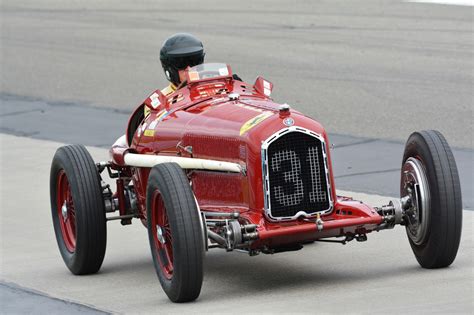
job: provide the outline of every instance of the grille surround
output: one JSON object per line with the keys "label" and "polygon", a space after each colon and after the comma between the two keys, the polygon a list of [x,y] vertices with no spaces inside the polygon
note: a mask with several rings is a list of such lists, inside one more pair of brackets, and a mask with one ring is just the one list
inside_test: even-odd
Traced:
{"label": "grille surround", "polygon": [[[320,215],[330,213],[333,209],[333,203],[331,191],[331,183],[329,179],[329,173],[327,156],[326,151],[326,144],[324,138],[320,135],[303,127],[292,126],[280,130],[272,135],[262,143],[261,151],[262,167],[262,174],[264,197],[265,216],[271,221],[290,221],[302,217],[308,218],[316,216],[319,212]],[[296,160],[296,172],[309,172],[302,175],[302,177],[306,177],[306,181],[300,184],[308,188],[308,175],[311,179],[312,190],[308,194],[314,191],[314,184],[313,174],[320,174],[320,179],[325,180],[326,189],[318,192],[324,192],[326,200],[318,205],[323,207],[312,206],[311,209],[299,210],[281,210],[281,201],[279,208],[275,203],[278,197],[272,196],[270,177],[276,177],[272,174],[271,165],[275,170],[275,158],[278,163],[276,168],[282,165],[281,161],[291,161],[291,172],[293,172],[293,163],[291,155],[292,150],[283,151],[272,154],[269,158],[269,152],[272,148],[271,145],[277,143],[280,138],[287,136],[296,137],[298,132],[308,140],[308,136],[312,138],[310,141],[315,140],[319,141],[321,157],[316,161],[324,168],[318,170],[325,174],[314,173],[312,168],[315,162],[307,162],[305,165],[309,164],[309,168],[305,169],[301,163],[301,159]],[[280,194],[284,197],[279,199],[289,204],[287,207],[297,208],[297,204],[294,199],[285,199],[287,196]],[[308,146],[307,161],[312,149],[317,148],[314,146]],[[293,191],[299,193],[297,183],[293,180],[294,187]],[[313,194],[311,197],[305,197],[305,192],[300,193],[304,195],[299,199],[316,198]],[[272,213],[272,202],[276,205],[273,208],[275,213]],[[273,185],[274,191],[279,188],[281,190],[280,186],[276,187]],[[285,182],[287,182],[286,177],[291,175],[284,174]],[[278,154],[285,156],[279,160]],[[273,162],[269,160],[273,158]]]}

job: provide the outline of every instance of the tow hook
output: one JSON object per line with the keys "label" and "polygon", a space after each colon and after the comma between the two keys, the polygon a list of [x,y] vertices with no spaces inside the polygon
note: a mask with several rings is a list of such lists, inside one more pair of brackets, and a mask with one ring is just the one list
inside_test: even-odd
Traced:
{"label": "tow hook", "polygon": [[322,219],[321,218],[319,213],[317,213],[317,217],[316,222],[317,229],[318,231],[322,231],[324,226],[324,223]]}

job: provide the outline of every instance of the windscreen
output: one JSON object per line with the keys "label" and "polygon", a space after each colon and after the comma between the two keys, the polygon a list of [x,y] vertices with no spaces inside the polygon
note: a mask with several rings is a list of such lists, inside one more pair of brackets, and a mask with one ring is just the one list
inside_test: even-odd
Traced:
{"label": "windscreen", "polygon": [[206,79],[221,77],[230,76],[228,65],[221,63],[204,63],[206,64],[201,64],[193,67],[188,70],[188,76],[190,81],[192,82],[201,80]]}

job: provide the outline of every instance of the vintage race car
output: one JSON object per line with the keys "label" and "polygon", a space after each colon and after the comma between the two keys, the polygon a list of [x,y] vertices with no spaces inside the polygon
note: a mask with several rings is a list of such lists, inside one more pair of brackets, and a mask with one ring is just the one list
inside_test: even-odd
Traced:
{"label": "vintage race car", "polygon": [[[157,89],[132,113],[121,145],[119,140],[110,150],[110,161],[95,163],[84,146],[76,145],[64,146],[58,149],[52,162],[50,184],[52,216],[58,245],[65,264],[73,274],[90,274],[100,270],[106,248],[106,221],[120,220],[123,225],[131,224],[133,218],[139,219],[147,227],[154,266],[163,289],[173,303],[191,301],[199,297],[203,279],[203,259],[206,251],[216,247],[230,252],[236,250],[253,255],[299,250],[307,243],[315,241],[346,243],[352,240],[366,241],[369,233],[403,225],[416,258],[423,268],[439,268],[448,266],[454,261],[460,241],[462,222],[462,206],[460,185],[455,159],[445,139],[438,131],[414,132],[407,141],[401,165],[400,198],[379,207],[373,207],[351,198],[337,195],[331,162],[331,152],[328,136],[320,123],[284,104],[275,103],[270,99],[273,84],[259,76],[253,85],[236,80],[229,65],[210,63],[186,69],[179,74],[185,83],[173,94],[165,96]],[[101,179],[106,174],[117,183],[115,191]]]}

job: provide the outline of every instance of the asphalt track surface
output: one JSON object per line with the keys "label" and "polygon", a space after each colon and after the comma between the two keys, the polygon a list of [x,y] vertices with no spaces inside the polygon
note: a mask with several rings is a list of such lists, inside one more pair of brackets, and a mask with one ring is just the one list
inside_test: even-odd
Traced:
{"label": "asphalt track surface", "polygon": [[[108,241],[106,257],[100,273],[89,276],[72,276],[64,265],[57,248],[51,221],[48,191],[49,170],[52,157],[60,143],[1,134],[2,145],[10,149],[2,151],[1,171],[2,175],[0,221],[2,233],[2,281],[26,287],[69,302],[83,303],[103,311],[117,313],[253,313],[429,313],[436,311],[442,313],[472,313],[473,253],[472,231],[474,211],[464,211],[464,226],[460,250],[454,264],[448,268],[437,270],[425,270],[419,267],[412,253],[403,228],[369,234],[367,243],[352,242],[346,245],[321,243],[309,245],[301,251],[251,257],[243,253],[212,250],[206,255],[204,283],[200,298],[194,303],[177,305],[170,302],[162,291],[153,269],[146,230],[137,220],[132,226],[123,227],[117,222],[108,222]],[[371,195],[347,193],[372,205],[387,203],[387,198]],[[107,149],[88,147],[95,160],[107,159]],[[55,308],[51,305],[45,312],[54,312]],[[19,310],[24,305],[20,301]]]}
{"label": "asphalt track surface", "polygon": [[461,247],[455,263],[449,269],[432,271],[419,268],[401,228],[370,235],[369,242],[349,245],[314,244],[299,252],[266,256],[250,257],[237,253],[210,252],[206,259],[206,276],[201,297],[195,304],[177,306],[169,303],[160,288],[153,271],[145,229],[139,224],[124,228],[117,224],[109,224],[106,260],[100,274],[76,278],[66,271],[56,247],[50,216],[47,186],[50,162],[55,149],[63,143],[82,143],[90,145],[96,159],[106,159],[105,148],[121,134],[129,111],[151,91],[166,84],[156,56],[163,39],[177,31],[193,32],[205,42],[208,61],[227,61],[240,76],[249,81],[261,74],[275,84],[274,97],[276,101],[285,102],[321,121],[327,128],[335,148],[333,152],[337,188],[371,194],[348,193],[374,205],[385,203],[388,198],[372,195],[397,196],[402,145],[412,130],[439,129],[453,147],[462,182],[464,208],[473,210],[473,91],[473,7],[407,3],[396,1],[324,1],[298,2],[268,1],[224,3],[210,2],[86,1],[71,2],[42,0],[32,2],[3,0],[1,4],[0,99],[1,198],[0,235],[0,313],[153,313],[243,313],[281,312],[344,313],[386,312],[391,313],[473,313],[473,278],[472,211],[464,211],[464,227]]}
{"label": "asphalt track surface", "polygon": [[289,104],[322,122],[331,133],[404,141],[413,130],[440,129],[454,147],[472,148],[473,70],[473,7],[402,2],[398,0],[356,1],[295,1],[274,0],[219,2],[210,0],[194,1],[121,1],[3,0],[0,16],[2,68],[1,91],[18,96],[129,110],[155,89],[166,84],[158,58],[158,52],[164,39],[175,32],[186,31],[197,35],[205,43],[207,60],[229,63],[242,78],[251,82],[259,74],[273,82],[275,100]]}

